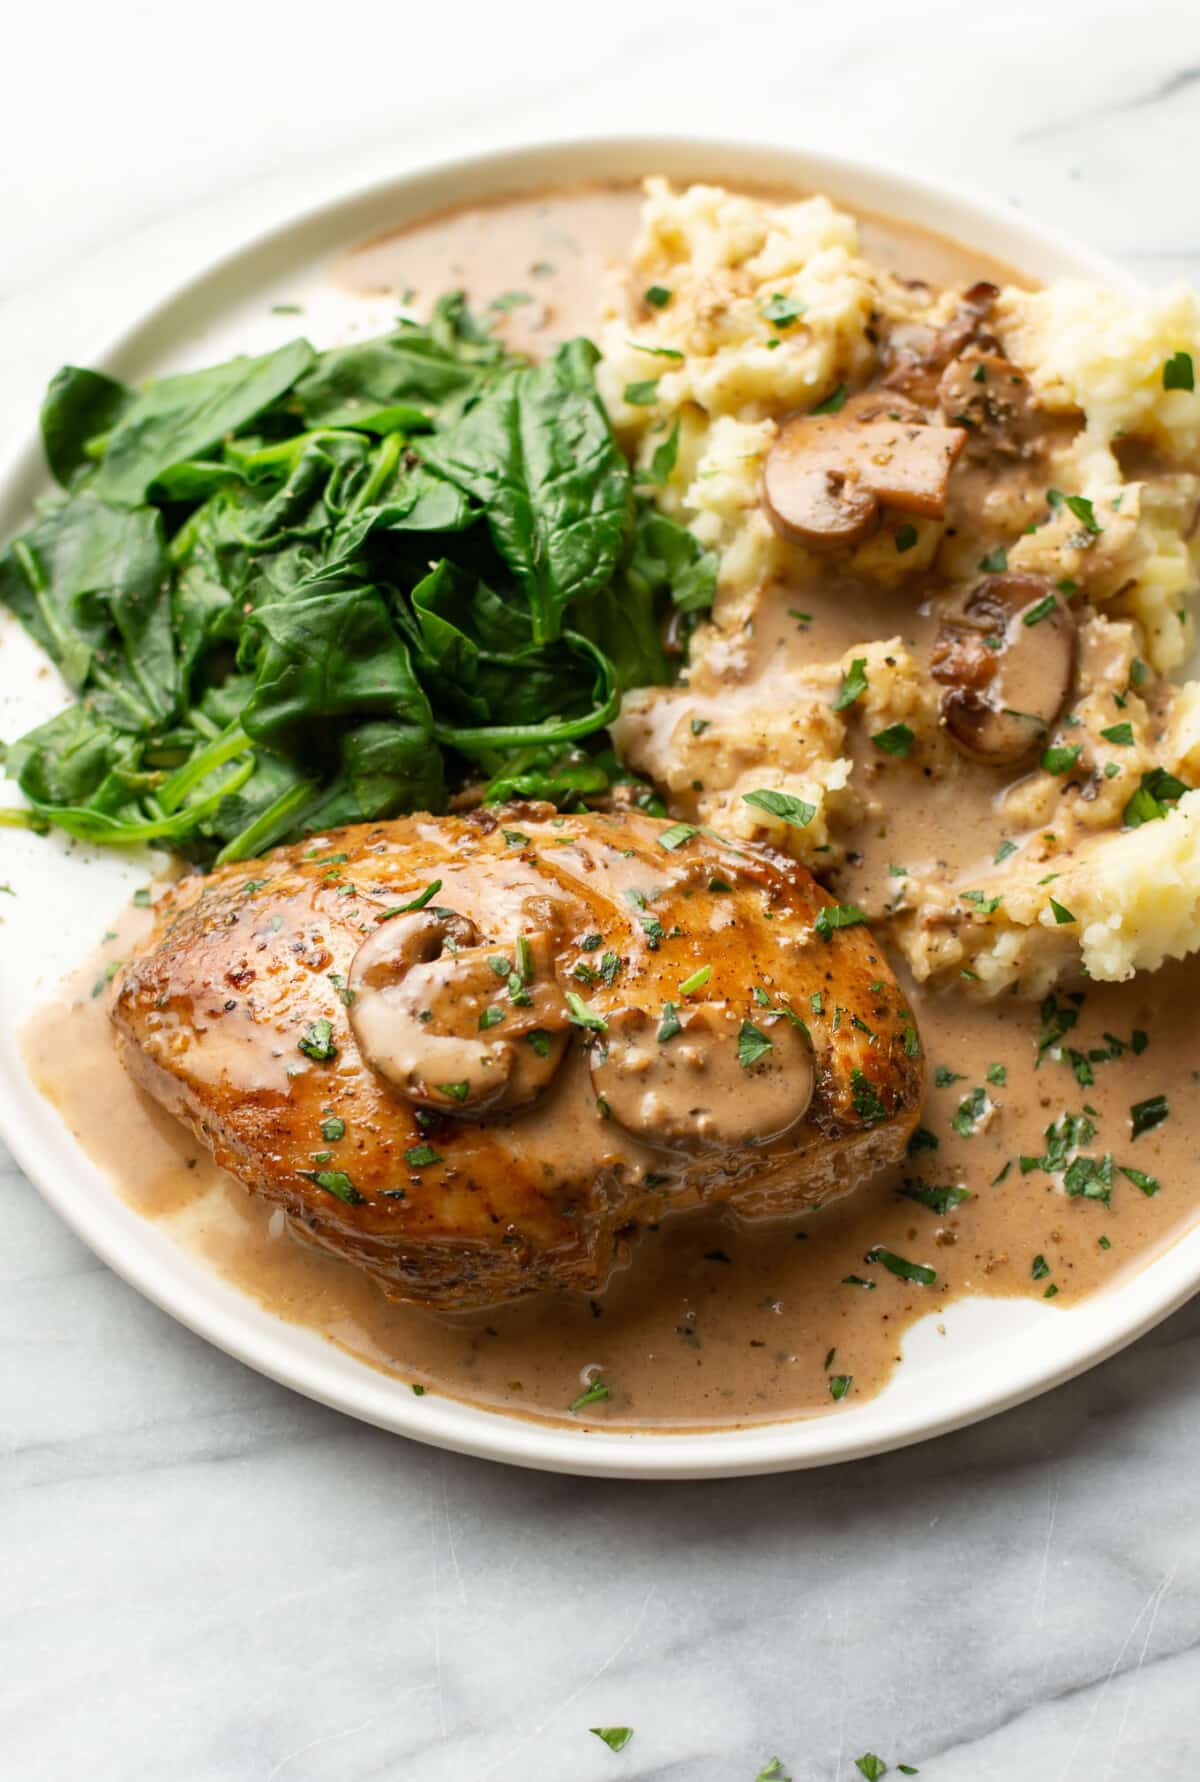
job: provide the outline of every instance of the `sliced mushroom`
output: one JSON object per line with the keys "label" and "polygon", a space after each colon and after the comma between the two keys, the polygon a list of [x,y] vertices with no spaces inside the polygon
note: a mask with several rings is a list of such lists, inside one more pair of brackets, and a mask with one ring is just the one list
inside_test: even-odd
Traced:
{"label": "sliced mushroom", "polygon": [[1014,363],[1000,354],[972,350],[951,361],[942,374],[938,387],[938,402],[948,421],[968,428],[966,456],[977,463],[993,458],[1022,459],[1034,456],[1045,436],[1045,419],[1033,406],[1029,381]]}
{"label": "sliced mushroom", "polygon": [[963,428],[927,424],[919,411],[904,399],[876,391],[852,396],[836,414],[798,416],[785,424],[767,454],[763,475],[763,496],[768,516],[780,534],[816,549],[847,547],[860,542],[878,522],[880,504],[923,517],[940,517],[945,510],[950,471],[967,438]]}
{"label": "sliced mushroom", "polygon": [[920,324],[896,326],[886,344],[887,371],[882,382],[885,388],[903,393],[929,409],[936,403],[939,380],[946,367],[972,344],[988,352],[998,347],[993,335],[984,326],[998,293],[998,286],[981,280],[964,291],[951,318],[936,330]]}
{"label": "sliced mushroom", "polygon": [[1068,697],[1073,679],[1076,641],[1076,623],[1049,580],[1037,575],[1012,572],[984,578],[971,592],[960,614],[945,618],[931,655],[931,673],[947,687],[940,700],[941,719],[954,742],[971,757],[995,765],[1014,765],[1043,743]]}
{"label": "sliced mushroom", "polygon": [[677,1010],[670,1020],[638,1008],[621,1009],[609,1017],[605,1038],[593,1047],[590,1060],[591,1079],[611,1118],[645,1143],[668,1150],[696,1152],[770,1140],[782,1134],[803,1117],[810,1104],[815,1078],[813,1054],[806,1032],[787,1019],[755,1013],[754,1027],[770,1044],[762,1050],[757,1039],[749,1053],[740,1037],[744,1020],[725,1003],[710,1003]]}
{"label": "sliced mushroom", "polygon": [[506,943],[483,943],[475,923],[451,910],[427,909],[382,923],[356,953],[348,976],[349,1020],[360,1050],[369,1067],[415,1104],[451,1115],[474,1116],[526,1106],[545,1089],[561,1063],[570,1039],[569,1015],[554,973],[554,936],[546,928]]}

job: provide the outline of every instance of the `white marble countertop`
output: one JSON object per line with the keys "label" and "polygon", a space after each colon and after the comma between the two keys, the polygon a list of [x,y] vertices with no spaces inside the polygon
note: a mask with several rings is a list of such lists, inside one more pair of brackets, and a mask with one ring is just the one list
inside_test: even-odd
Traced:
{"label": "white marble countertop", "polygon": [[[751,1782],[775,1754],[796,1782],[853,1782],[861,1752],[918,1766],[925,1781],[1174,1782],[1200,1757],[1200,1303],[1085,1379],[975,1430],[852,1468],[758,1481],[653,1487],[551,1479],[439,1454],[356,1425],[271,1385],[170,1322],[94,1261],[1,1156],[0,1449],[0,1776],[17,1781],[319,1782],[680,1778],[682,1782]],[[525,0],[453,8],[229,0],[176,9],[112,0],[106,7],[23,7],[0,114],[5,189],[0,257],[0,433],[22,422],[57,363],[82,356],[160,284],[289,208],[427,153],[522,134],[680,128],[775,136],[949,177],[1053,220],[1155,281],[1200,274],[1200,13],[1192,0],[1015,0],[989,11],[933,0],[835,6],[612,0],[595,13]],[[615,1756],[587,1728],[631,1724],[636,1736]]]}

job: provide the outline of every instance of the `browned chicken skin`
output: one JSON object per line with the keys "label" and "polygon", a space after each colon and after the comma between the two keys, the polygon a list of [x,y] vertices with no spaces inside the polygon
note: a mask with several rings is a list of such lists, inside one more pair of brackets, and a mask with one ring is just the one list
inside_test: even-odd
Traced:
{"label": "browned chicken skin", "polygon": [[441,1308],[481,1306],[549,1285],[600,1291],[636,1225],[705,1201],[723,1202],[746,1218],[792,1215],[845,1192],[901,1156],[919,1113],[923,1073],[913,1019],[880,951],[864,926],[815,925],[829,899],[800,864],[630,812],[561,816],[545,804],[356,827],[178,884],[162,901],[154,934],[119,977],[112,1012],[127,1067],[250,1189],[282,1205],[302,1234],[373,1273],[391,1295]]}

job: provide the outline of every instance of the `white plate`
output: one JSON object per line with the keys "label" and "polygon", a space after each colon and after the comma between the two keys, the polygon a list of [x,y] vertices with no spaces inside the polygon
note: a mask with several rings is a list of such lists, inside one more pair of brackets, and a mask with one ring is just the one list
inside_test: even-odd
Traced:
{"label": "white plate", "polygon": [[[120,1200],[33,1087],[21,1063],[16,1035],[28,1014],[94,943],[110,915],[146,877],[146,864],[63,842],[0,829],[4,873],[21,894],[5,902],[0,987],[0,1130],[41,1193],[101,1258],[165,1311],[245,1363],[309,1396],[376,1425],[443,1447],[528,1466],[576,1473],[669,1477],[725,1476],[811,1466],[865,1456],[942,1432],[1004,1409],[1080,1372],[1136,1338],[1185,1301],[1200,1285],[1200,1227],[1188,1234],[1139,1274],[1074,1308],[1060,1311],[1024,1299],[962,1302],[925,1320],[905,1338],[903,1363],[880,1397],[815,1418],[711,1434],[649,1435],[546,1427],[410,1391],[307,1332],[269,1314]],[[392,306],[340,296],[322,276],[332,257],[356,240],[451,204],[584,178],[660,173],[791,183],[932,227],[1041,278],[1074,274],[1128,285],[1126,275],[1089,252],[1016,216],[945,190],[795,149],[712,141],[650,138],[536,145],[427,168],[315,209],[252,242],[156,304],[96,362],[128,380],[266,348],[294,333],[295,322],[269,314],[272,302],[303,302],[305,329],[319,346],[339,338],[351,310],[364,331],[387,326]],[[62,703],[62,691],[16,625],[6,619],[0,630],[0,735],[12,737]],[[0,476],[0,534],[17,527],[46,483],[39,442],[33,433]]]}

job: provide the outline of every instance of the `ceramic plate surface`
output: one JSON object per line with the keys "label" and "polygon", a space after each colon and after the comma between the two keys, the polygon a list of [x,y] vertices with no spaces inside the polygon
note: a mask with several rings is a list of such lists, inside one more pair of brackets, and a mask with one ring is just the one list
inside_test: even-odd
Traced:
{"label": "ceramic plate surface", "polygon": [[[17,1034],[28,1015],[95,944],[109,920],[147,876],[147,859],[104,854],[63,840],[0,829],[3,872],[20,893],[6,902],[0,938],[0,1131],[43,1196],[104,1261],[169,1314],[248,1365],[302,1393],[379,1426],[433,1444],[498,1460],[565,1472],[651,1477],[725,1476],[814,1466],[869,1455],[978,1420],[1067,1379],[1137,1338],[1200,1288],[1200,1226],[1123,1284],[1062,1312],[1026,1299],[962,1301],[923,1320],[904,1338],[904,1361],[881,1396],[827,1415],[738,1431],[677,1435],[589,1432],[522,1421],[429,1394],[421,1398],[319,1338],[268,1313],[121,1200],[33,1087],[21,1062]],[[325,275],[336,254],[364,237],[459,203],[579,180],[646,173],[792,184],[938,230],[1042,279],[1073,274],[1128,285],[1126,276],[1097,256],[1008,212],[927,184],[792,148],[693,139],[621,139],[534,145],[420,169],[313,210],[237,249],[198,278],[167,294],[130,292],[130,309],[142,317],[93,362],[130,381],[273,346],[295,331],[295,320],[271,314],[272,303],[302,303],[305,331],[318,347],[337,342],[353,319],[362,333],[388,326],[392,305],[340,294]],[[11,738],[60,707],[64,690],[14,622],[0,620],[0,735]],[[34,431],[0,475],[0,534],[8,535],[48,483]]]}

